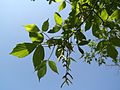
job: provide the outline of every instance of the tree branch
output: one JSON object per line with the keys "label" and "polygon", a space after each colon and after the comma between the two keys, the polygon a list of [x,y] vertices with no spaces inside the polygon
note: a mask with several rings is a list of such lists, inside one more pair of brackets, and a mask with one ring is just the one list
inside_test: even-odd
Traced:
{"label": "tree branch", "polygon": [[100,18],[104,25],[104,22],[102,18],[97,14],[98,13],[93,10],[94,13]]}
{"label": "tree branch", "polygon": [[82,22],[77,26],[80,26],[75,29],[78,30],[79,30],[79,28],[88,18],[92,13],[93,12],[96,5],[99,0],[96,0],[95,4],[94,4],[92,9],[91,9],[89,13],[85,18],[83,21],[84,22]]}

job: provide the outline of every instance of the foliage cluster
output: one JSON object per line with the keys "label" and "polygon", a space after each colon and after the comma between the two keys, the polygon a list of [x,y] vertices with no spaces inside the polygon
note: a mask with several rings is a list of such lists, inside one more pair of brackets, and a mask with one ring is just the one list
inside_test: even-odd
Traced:
{"label": "foliage cluster", "polygon": [[[53,53],[55,52],[55,56],[57,57],[58,61],[58,62],[62,62],[63,67],[66,69],[66,73],[63,77],[64,81],[61,86],[61,87],[66,83],[68,86],[71,82],[72,84],[71,79],[73,79],[72,75],[70,73],[71,69],[70,66],[73,61],[75,61],[73,56],[72,58],[71,54],[76,52],[75,47],[79,48],[77,49],[81,54],[81,58],[84,58],[85,61],[90,64],[92,62],[91,61],[95,60],[99,65],[106,64],[107,60],[110,59],[115,65],[119,65],[120,59],[119,55],[120,41],[120,0],[46,0],[50,3],[48,4],[56,3],[60,3],[58,9],[59,10],[54,13],[54,16],[55,24],[51,30],[49,27],[49,19],[46,20],[42,25],[41,29],[36,26],[38,25],[32,24],[25,25],[25,29],[29,34],[29,36],[32,42],[30,43],[26,43],[28,42],[17,44],[16,46],[10,54],[11,54],[20,58],[22,58],[28,55],[32,52],[34,52],[33,55],[33,62],[34,68],[37,73],[39,79],[40,79],[46,74],[47,70],[47,62],[51,70],[58,74],[58,70],[55,62],[50,59]],[[66,7],[69,3],[71,7],[71,10],[67,19],[63,20],[62,16],[60,14]],[[46,45],[51,51],[51,53],[47,60],[45,57],[45,51]],[[83,33],[91,31],[94,38],[92,39],[87,39],[85,34]],[[90,50],[91,48],[91,52],[86,52],[84,51],[82,46],[87,46]],[[57,36],[57,32],[61,33],[60,36]],[[54,36],[49,37],[49,35],[54,33]]]}

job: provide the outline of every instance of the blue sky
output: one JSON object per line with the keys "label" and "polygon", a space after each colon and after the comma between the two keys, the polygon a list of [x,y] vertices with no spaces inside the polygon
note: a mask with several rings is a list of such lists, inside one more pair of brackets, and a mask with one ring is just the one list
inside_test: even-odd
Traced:
{"label": "blue sky", "polygon": [[[61,89],[60,86],[62,82],[62,79],[63,71],[59,64],[59,69],[60,75],[53,73],[48,67],[48,71],[46,76],[39,82],[36,74],[34,71],[32,63],[31,55],[22,59],[19,59],[13,56],[9,55],[9,53],[16,44],[24,41],[29,42],[28,34],[27,33],[24,29],[22,25],[31,24],[29,23],[34,23],[40,26],[41,28],[41,23],[45,21],[46,19],[50,18],[50,20],[53,24],[53,14],[57,9],[57,5],[53,4],[54,5],[49,6],[47,1],[45,0],[36,0],[36,2],[32,2],[29,0],[0,0],[0,28],[1,32],[0,39],[1,43],[0,52],[0,90],[116,90],[120,90],[120,72],[118,72],[118,68],[113,67],[103,66],[97,67],[99,66],[95,63],[91,63],[93,64],[89,65],[84,62],[80,61],[77,63],[73,63],[71,67],[72,69],[71,74],[74,76],[73,85],[69,86],[65,86]],[[65,17],[67,13],[62,13],[64,17]],[[67,8],[65,12],[69,11]]]}

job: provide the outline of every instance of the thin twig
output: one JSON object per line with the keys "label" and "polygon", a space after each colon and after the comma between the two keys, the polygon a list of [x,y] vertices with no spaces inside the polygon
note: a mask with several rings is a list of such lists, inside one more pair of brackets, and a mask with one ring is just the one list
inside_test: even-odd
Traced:
{"label": "thin twig", "polygon": [[51,57],[54,51],[55,47],[54,45],[53,48],[48,59],[48,61]]}
{"label": "thin twig", "polygon": [[50,38],[47,34],[43,32],[44,35],[50,39]]}
{"label": "thin twig", "polygon": [[79,30],[79,28],[88,18],[92,13],[93,12],[96,5],[99,0],[96,0],[95,4],[94,4],[92,9],[90,11],[88,15],[89,16],[86,16],[84,20],[83,19],[83,23],[82,21],[78,26],[80,26],[75,29],[78,30]]}
{"label": "thin twig", "polygon": [[94,13],[100,18],[104,25],[104,22],[102,18],[97,14],[98,13],[93,10]]}

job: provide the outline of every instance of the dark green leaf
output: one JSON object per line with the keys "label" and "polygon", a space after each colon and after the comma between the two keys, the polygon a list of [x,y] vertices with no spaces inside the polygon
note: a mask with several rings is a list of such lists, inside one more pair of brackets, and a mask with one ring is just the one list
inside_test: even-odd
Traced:
{"label": "dark green leaf", "polygon": [[56,23],[57,24],[61,26],[62,24],[62,18],[59,13],[55,12],[54,15],[54,19]]}
{"label": "dark green leaf", "polygon": [[48,62],[50,69],[51,67],[51,70],[58,74],[58,72],[57,67],[55,62],[51,61],[49,61],[49,64]]}
{"label": "dark green leaf", "polygon": [[57,45],[61,45],[62,43],[62,39],[55,39],[51,38],[48,40],[47,41],[48,46]]}
{"label": "dark green leaf", "polygon": [[53,44],[58,45],[62,45],[62,39],[53,39],[55,43]]}
{"label": "dark green leaf", "polygon": [[48,42],[46,42],[48,45],[48,47],[53,46],[55,42],[54,42],[53,38],[50,39],[46,41]]}
{"label": "dark green leaf", "polygon": [[17,44],[16,46],[10,54],[15,56],[19,58],[22,58],[28,55],[35,49],[36,45],[31,43],[20,43],[22,44]]}
{"label": "dark green leaf", "polygon": [[63,53],[63,49],[61,47],[57,47],[56,52],[57,53],[55,53],[57,58],[59,58],[62,53]]}
{"label": "dark green leaf", "polygon": [[79,43],[77,44],[81,45],[79,46],[86,45],[91,41],[84,40],[82,41]]}
{"label": "dark green leaf", "polygon": [[84,34],[80,31],[77,31],[75,34],[75,36],[78,41],[82,41],[83,39],[86,40],[86,38]]}
{"label": "dark green leaf", "polygon": [[79,52],[82,54],[84,54],[84,53],[83,49],[79,46],[77,44]]}
{"label": "dark green leaf", "polygon": [[33,55],[33,64],[35,69],[39,64],[40,66],[41,61],[45,60],[44,59],[45,54],[44,49],[45,48],[41,45],[39,45],[36,49]]}
{"label": "dark green leaf", "polygon": [[107,52],[108,56],[114,59],[116,59],[118,55],[118,52],[114,46],[110,45],[108,45],[107,48]]}
{"label": "dark green leaf", "polygon": [[95,50],[100,51],[106,48],[108,44],[108,41],[103,40],[101,41],[97,44],[97,49]]}
{"label": "dark green leaf", "polygon": [[44,67],[45,65],[46,67],[46,64],[47,60],[42,60],[40,64],[36,66],[35,71],[37,71]]}
{"label": "dark green leaf", "polygon": [[59,12],[63,10],[66,6],[66,2],[64,1],[62,1],[59,7]]}
{"label": "dark green leaf", "polygon": [[29,24],[24,26],[26,30],[26,31],[31,32],[39,32],[40,31],[38,27],[34,24]]}
{"label": "dark green leaf", "polygon": [[114,45],[120,47],[120,39],[118,38],[110,38],[110,42]]}
{"label": "dark green leaf", "polygon": [[110,21],[105,23],[107,28],[108,26],[110,29],[114,29],[115,26],[115,22]]}
{"label": "dark green leaf", "polygon": [[51,28],[49,32],[48,30],[48,33],[54,33],[58,32],[61,28],[60,26],[56,25],[55,25],[52,30]]}
{"label": "dark green leaf", "polygon": [[95,22],[92,27],[92,33],[95,37],[100,38],[101,32],[99,27],[97,23],[96,25]]}
{"label": "dark green leaf", "polygon": [[42,31],[47,31],[49,27],[49,19],[48,19],[43,23],[42,27]]}
{"label": "dark green leaf", "polygon": [[44,62],[39,65],[42,66],[38,69],[37,74],[39,80],[43,77],[44,77],[47,71],[46,61],[42,61]]}
{"label": "dark green leaf", "polygon": [[69,50],[73,51],[73,47],[71,43],[70,43],[65,40],[64,43],[65,41],[65,45]]}
{"label": "dark green leaf", "polygon": [[89,20],[87,23],[86,21],[85,27],[85,31],[89,30],[91,28],[92,24],[91,20],[90,22]]}
{"label": "dark green leaf", "polygon": [[34,32],[29,32],[29,36],[32,42],[35,42],[42,43],[44,39],[44,37],[42,33]]}

